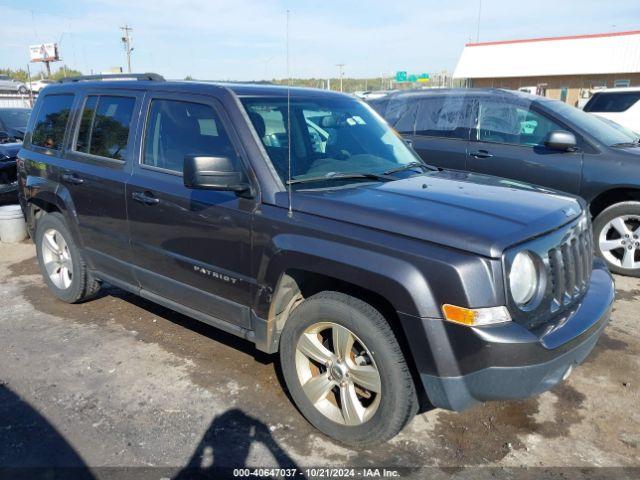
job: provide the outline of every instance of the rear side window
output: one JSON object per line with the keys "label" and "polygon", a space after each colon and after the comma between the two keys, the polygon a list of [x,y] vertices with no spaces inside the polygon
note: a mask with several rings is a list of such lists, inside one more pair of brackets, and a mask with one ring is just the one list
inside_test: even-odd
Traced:
{"label": "rear side window", "polygon": [[60,94],[58,95],[48,95],[44,98],[36,119],[34,125],[31,142],[33,145],[50,149],[61,150],[63,145],[65,131],[69,118],[71,108],[73,101],[73,94]]}
{"label": "rear side window", "polygon": [[436,96],[423,98],[420,100],[415,130],[416,135],[452,138],[467,140],[473,124],[474,116],[474,105],[471,100],[462,95],[440,95]]}
{"label": "rear side window", "polygon": [[149,166],[182,173],[184,160],[185,155],[224,156],[238,162],[235,151],[217,113],[211,106],[197,103],[172,100],[156,99],[151,101],[144,142],[144,152],[142,163]]}
{"label": "rear side window", "polygon": [[624,112],[640,100],[640,92],[615,92],[610,93],[596,93],[584,107],[584,111],[589,112]]}
{"label": "rear side window", "polygon": [[417,99],[411,96],[402,96],[402,95],[390,100],[385,111],[384,117],[391,126],[399,133],[412,134],[414,133],[414,129],[418,107],[418,103]]}
{"label": "rear side window", "polygon": [[128,143],[131,121],[135,105],[135,98],[131,97],[111,96],[106,95],[102,96],[88,96],[83,109],[75,150],[81,152],[118,160],[124,160],[124,156]]}

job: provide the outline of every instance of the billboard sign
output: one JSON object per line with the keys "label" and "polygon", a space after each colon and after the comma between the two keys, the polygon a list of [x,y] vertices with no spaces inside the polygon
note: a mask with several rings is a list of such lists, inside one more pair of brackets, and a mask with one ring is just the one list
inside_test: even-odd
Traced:
{"label": "billboard sign", "polygon": [[33,45],[29,46],[30,62],[51,62],[59,60],[58,45],[55,43],[48,43],[44,44]]}

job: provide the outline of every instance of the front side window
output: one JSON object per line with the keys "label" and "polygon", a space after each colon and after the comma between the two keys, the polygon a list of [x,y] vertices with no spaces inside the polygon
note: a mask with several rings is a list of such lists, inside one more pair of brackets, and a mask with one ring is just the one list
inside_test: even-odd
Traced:
{"label": "front side window", "polygon": [[320,177],[325,178],[338,174],[365,173],[379,174],[389,170],[420,161],[399,136],[367,106],[356,100],[332,97],[322,98],[292,98],[288,109],[286,98],[261,98],[249,97],[241,99],[250,119],[281,181],[286,184],[288,179],[289,140],[291,145],[291,167],[293,180]]}
{"label": "front side window", "polygon": [[58,150],[62,149],[66,127],[69,119],[73,98],[73,94],[60,94],[58,95],[48,95],[44,98],[35,121],[31,141],[33,145],[50,149]]}
{"label": "front side window", "polygon": [[507,101],[500,101],[500,99],[481,99],[479,103],[477,126],[477,140],[482,141],[534,147],[543,145],[548,134],[553,131],[566,129],[549,118],[531,109],[531,105],[527,106],[514,104]]}
{"label": "front side window", "polygon": [[237,155],[216,111],[210,105],[173,100],[155,99],[151,102],[146,129],[144,144],[144,152],[142,163],[145,165],[182,173],[185,156],[191,155],[227,157],[238,163]]}
{"label": "front side window", "polygon": [[131,97],[109,96],[88,96],[83,109],[76,145],[76,151],[118,160],[124,160],[124,155],[128,144],[130,125],[135,105],[135,98]]}

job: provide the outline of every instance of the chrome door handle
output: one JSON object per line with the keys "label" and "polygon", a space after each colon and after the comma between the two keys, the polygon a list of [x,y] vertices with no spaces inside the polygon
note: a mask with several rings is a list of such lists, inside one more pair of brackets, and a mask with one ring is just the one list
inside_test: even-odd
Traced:
{"label": "chrome door handle", "polygon": [[494,156],[487,151],[485,150],[478,150],[480,151],[473,152],[469,152],[468,155],[477,158],[481,159],[480,158],[484,159],[485,158],[490,158]]}
{"label": "chrome door handle", "polygon": [[62,180],[65,182],[76,185],[80,185],[81,184],[85,181],[81,178],[75,173],[64,173],[62,176]]}
{"label": "chrome door handle", "polygon": [[132,192],[132,198],[136,201],[142,203],[146,205],[154,205],[158,204],[160,200],[152,195],[151,193],[147,192]]}

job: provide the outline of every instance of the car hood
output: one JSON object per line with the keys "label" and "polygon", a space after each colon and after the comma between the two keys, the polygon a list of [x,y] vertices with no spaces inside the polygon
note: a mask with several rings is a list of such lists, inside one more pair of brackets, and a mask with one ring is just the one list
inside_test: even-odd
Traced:
{"label": "car hood", "polygon": [[[558,228],[578,217],[582,210],[582,202],[576,198],[553,191],[501,178],[462,172],[441,171],[385,183],[369,183],[347,188],[295,191],[294,206],[295,210],[432,242],[498,259],[506,248]],[[287,203],[284,195],[277,203]]]}
{"label": "car hood", "polygon": [[15,159],[23,143],[18,142],[12,143],[0,144],[0,160]]}

